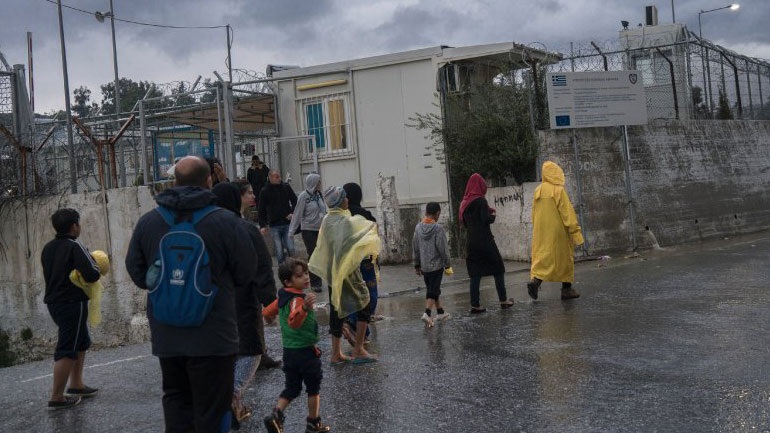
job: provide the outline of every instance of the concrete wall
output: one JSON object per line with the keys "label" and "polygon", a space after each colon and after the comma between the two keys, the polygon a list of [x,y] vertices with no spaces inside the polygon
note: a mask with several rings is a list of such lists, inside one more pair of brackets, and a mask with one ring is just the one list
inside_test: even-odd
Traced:
{"label": "concrete wall", "polygon": [[[661,246],[672,245],[725,236],[754,232],[770,228],[770,173],[770,122],[756,121],[659,121],[628,128],[631,182],[628,186],[624,170],[623,134],[621,128],[575,129],[574,136],[579,150],[576,160],[572,131],[541,131],[541,157],[559,163],[565,171],[568,191],[576,208],[583,207],[583,227],[590,254],[631,249],[635,238],[639,247],[648,247],[652,245],[648,231],[654,234]],[[577,193],[578,174],[582,191],[582,200]],[[635,225],[631,224],[631,210],[635,213]],[[630,185],[631,197],[626,191]]]}
{"label": "concrete wall", "polygon": [[[23,201],[5,201],[0,209],[0,249],[0,327],[12,337],[16,348],[31,353],[20,353],[21,359],[37,356],[41,350],[52,351],[56,336],[56,329],[43,302],[44,282],[40,257],[43,247],[55,234],[50,222],[50,216],[58,207],[72,207],[81,213],[82,233],[80,239],[90,250],[102,249],[111,255],[111,271],[103,280],[105,290],[102,302],[103,323],[91,329],[95,344],[112,345],[146,341],[148,334],[144,312],[145,294],[134,286],[125,270],[124,259],[131,233],[136,222],[143,213],[153,208],[155,204],[147,187],[110,190],[106,191],[107,203],[103,200],[104,195],[100,192],[30,198]],[[19,332],[26,327],[33,331],[33,339],[22,344],[19,340]]]}

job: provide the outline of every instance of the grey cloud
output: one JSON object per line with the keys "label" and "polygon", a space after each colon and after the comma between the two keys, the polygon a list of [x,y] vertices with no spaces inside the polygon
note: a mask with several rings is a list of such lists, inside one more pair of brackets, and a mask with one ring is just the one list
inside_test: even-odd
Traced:
{"label": "grey cloud", "polygon": [[474,20],[448,8],[435,8],[428,10],[420,6],[411,6],[398,9],[389,20],[375,29],[374,34],[382,35],[384,47],[393,50],[400,50],[446,43],[450,43],[453,38],[454,30],[464,26],[476,26],[477,24]]}

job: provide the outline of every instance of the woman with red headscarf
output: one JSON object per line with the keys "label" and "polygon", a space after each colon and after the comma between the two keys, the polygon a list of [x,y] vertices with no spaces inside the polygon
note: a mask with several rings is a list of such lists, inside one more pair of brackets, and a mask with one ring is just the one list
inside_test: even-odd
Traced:
{"label": "woman with red headscarf", "polygon": [[490,207],[485,197],[487,186],[486,182],[480,174],[474,172],[468,180],[459,211],[459,221],[467,230],[467,247],[466,262],[468,274],[470,278],[471,313],[482,313],[487,310],[480,305],[480,288],[481,276],[494,276],[496,290],[502,309],[509,308],[514,304],[513,300],[507,298],[504,277],[505,270],[503,261],[489,226],[496,220],[495,209]]}

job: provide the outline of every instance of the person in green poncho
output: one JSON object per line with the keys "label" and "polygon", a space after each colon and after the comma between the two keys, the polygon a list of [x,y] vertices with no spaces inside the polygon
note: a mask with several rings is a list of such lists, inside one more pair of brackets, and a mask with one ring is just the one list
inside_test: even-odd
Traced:
{"label": "person in green poncho", "polygon": [[[375,260],[379,253],[381,244],[377,231],[376,224],[360,216],[352,216],[348,209],[348,203],[345,191],[342,187],[333,186],[324,190],[324,198],[328,211],[320,227],[317,245],[308,263],[310,271],[317,275],[329,284],[330,314],[330,333],[332,337],[331,364],[336,365],[347,362],[358,364],[376,361],[375,357],[364,348],[365,332],[370,319],[369,306],[370,298],[368,289],[363,279],[359,266],[364,257],[370,257]],[[357,315],[356,338],[352,359],[343,354],[341,348],[342,327],[344,318],[353,313]]]}

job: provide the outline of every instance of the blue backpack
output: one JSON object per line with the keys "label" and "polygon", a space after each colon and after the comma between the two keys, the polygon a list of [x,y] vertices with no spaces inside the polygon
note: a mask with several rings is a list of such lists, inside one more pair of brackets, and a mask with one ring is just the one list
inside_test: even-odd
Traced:
{"label": "blue backpack", "polygon": [[191,217],[178,222],[176,213],[161,206],[155,208],[170,227],[169,231],[161,238],[157,257],[147,273],[146,279],[154,319],[161,323],[179,327],[196,327],[202,324],[212,308],[218,289],[212,282],[208,255],[204,242],[195,229],[195,225],[212,212],[223,209],[216,206],[211,205],[192,212]]}

